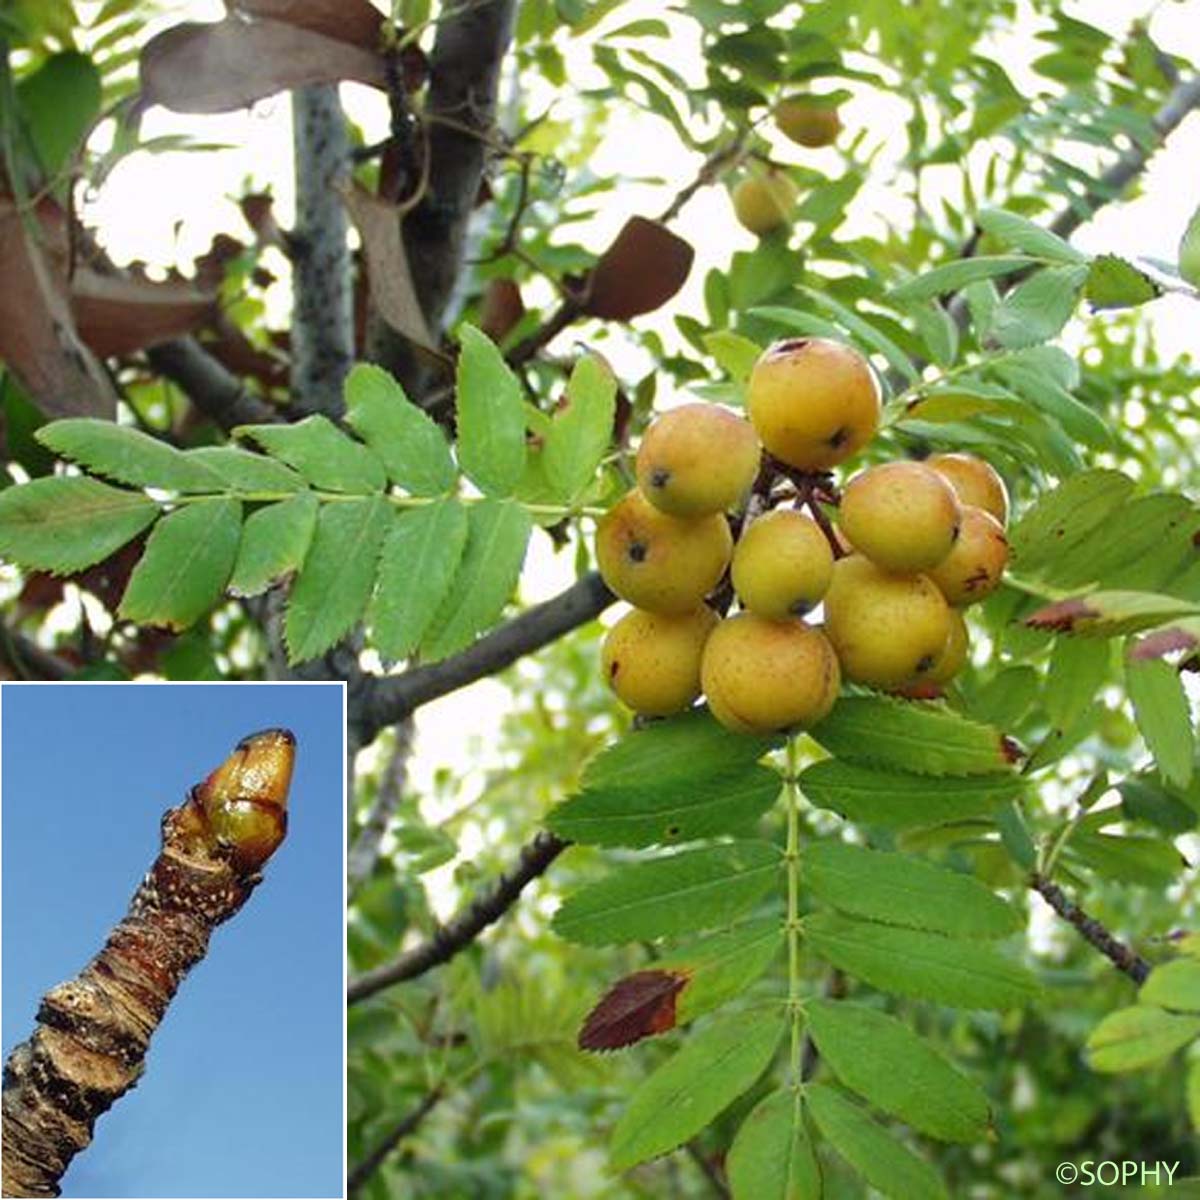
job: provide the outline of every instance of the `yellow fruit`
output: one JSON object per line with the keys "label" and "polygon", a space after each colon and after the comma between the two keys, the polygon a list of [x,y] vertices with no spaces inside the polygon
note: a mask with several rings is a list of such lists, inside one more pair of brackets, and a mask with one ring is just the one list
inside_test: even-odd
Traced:
{"label": "yellow fruit", "polygon": [[652,505],[635,489],[618,502],[597,524],[596,553],[600,573],[612,592],[635,606],[658,613],[681,614],[694,610],[719,581],[732,554],[732,538],[726,518],[719,514],[691,519],[668,516]]}
{"label": "yellow fruit", "polygon": [[857,553],[835,563],[832,583],[824,603],[826,633],[836,652],[845,678],[881,689],[896,689],[928,674],[945,648],[951,629],[951,611],[941,593],[926,575],[892,575]]}
{"label": "yellow fruit", "polygon": [[917,572],[931,569],[947,557],[956,541],[962,512],[953,487],[942,476],[920,463],[900,460],[873,467],[855,476],[843,491],[839,512],[839,527],[857,551],[888,571]]}
{"label": "yellow fruit", "polygon": [[991,513],[969,505],[964,505],[958,539],[948,556],[927,573],[951,605],[966,606],[983,600],[994,591],[999,584],[1008,560],[1009,550],[1003,527]]}
{"label": "yellow fruit", "polygon": [[759,467],[761,449],[753,427],[742,417],[718,405],[691,403],[658,416],[645,433],[636,460],[637,479],[644,496],[661,511],[677,516],[697,516],[720,512],[735,506],[751,488]]}
{"label": "yellow fruit", "polygon": [[777,620],[804,615],[818,604],[827,590],[832,576],[834,559],[829,543],[814,519],[794,510],[775,510],[756,519],[742,534],[734,550],[731,571],[734,588],[744,607],[762,617]]}
{"label": "yellow fruit", "polygon": [[818,338],[795,338],[774,343],[756,362],[747,385],[747,413],[766,449],[784,463],[804,471],[825,471],[850,457],[870,441],[879,426],[880,396],[877,382],[868,361],[855,350],[836,341]]}
{"label": "yellow fruit", "polygon": [[621,701],[636,712],[649,716],[665,716],[685,710],[700,694],[700,664],[704,645],[719,619],[713,610],[703,606],[676,617],[635,609],[624,616],[606,635],[600,654],[604,678]]}
{"label": "yellow fruit", "polygon": [[736,732],[759,733],[810,726],[829,713],[840,690],[840,674],[836,656],[823,633],[796,620],[771,621],[747,612],[721,622],[706,642],[701,667],[702,687],[712,713],[721,724]]}
{"label": "yellow fruit", "polygon": [[760,238],[790,223],[798,192],[797,186],[791,178],[783,174],[773,172],[764,176],[747,176],[733,188],[732,199],[735,215],[742,226]]}
{"label": "yellow fruit", "polygon": [[785,99],[775,108],[775,123],[782,133],[792,141],[810,148],[821,148],[833,143],[841,129],[841,123],[836,108],[815,103],[808,97],[796,96]]}
{"label": "yellow fruit", "polygon": [[925,464],[936,471],[950,482],[962,504],[975,506],[992,514],[1002,526],[1007,524],[1009,506],[1007,490],[1002,478],[990,464],[983,460],[965,453],[947,453],[934,455],[925,460]]}
{"label": "yellow fruit", "polygon": [[969,635],[965,619],[960,611],[952,609],[950,613],[950,631],[945,645],[934,663],[924,677],[927,682],[940,686],[949,682],[959,674],[966,665],[969,651]]}

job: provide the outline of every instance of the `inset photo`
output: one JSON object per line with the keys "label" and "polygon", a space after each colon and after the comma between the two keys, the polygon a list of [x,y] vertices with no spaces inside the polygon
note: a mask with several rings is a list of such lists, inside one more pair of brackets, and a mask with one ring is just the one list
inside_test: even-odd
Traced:
{"label": "inset photo", "polygon": [[3,1193],[23,1197],[341,1197],[344,1171],[344,685],[337,683],[243,683],[197,684],[7,683],[0,686],[0,833],[2,838],[3,1096]]}

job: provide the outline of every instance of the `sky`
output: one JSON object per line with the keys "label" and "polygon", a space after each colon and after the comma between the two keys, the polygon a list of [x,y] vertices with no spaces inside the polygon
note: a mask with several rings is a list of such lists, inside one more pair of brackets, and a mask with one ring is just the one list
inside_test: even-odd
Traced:
{"label": "sky", "polygon": [[75,975],[101,947],[159,850],[159,817],[228,756],[242,736],[267,727],[289,727],[298,739],[287,839],[264,868],[265,879],[238,914],[215,931],[207,957],[187,976],[152,1041],[143,1079],[97,1122],[94,1143],[75,1158],[62,1183],[65,1197],[330,1197],[342,1195],[344,1126],[343,689],[339,684],[4,684],[0,689],[0,836],[2,840],[2,1028],[4,1057],[31,1033],[39,999],[47,989]]}

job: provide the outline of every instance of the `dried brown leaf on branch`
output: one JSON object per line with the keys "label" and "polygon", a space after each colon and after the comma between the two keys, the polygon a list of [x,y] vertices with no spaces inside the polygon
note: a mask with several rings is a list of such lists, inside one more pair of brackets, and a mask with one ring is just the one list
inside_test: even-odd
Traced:
{"label": "dried brown leaf on branch", "polygon": [[226,7],[232,16],[239,14],[252,19],[267,19],[280,22],[369,50],[378,49],[384,15],[367,0],[226,0]]}
{"label": "dried brown leaf on branch", "polygon": [[126,355],[188,333],[208,323],[216,315],[216,296],[181,282],[162,282],[104,274],[82,268],[73,276],[70,286],[70,300],[80,334],[92,351],[103,357]]}
{"label": "dried brown leaf on branch", "polygon": [[676,998],[690,980],[687,972],[650,969],[635,972],[621,979],[605,994],[588,1015],[578,1037],[580,1049],[595,1051],[619,1049],[676,1027]]}
{"label": "dried brown leaf on branch", "polygon": [[245,107],[276,92],[302,86],[351,80],[380,88],[386,88],[385,60],[378,52],[283,21],[230,16],[218,23],[181,23],[152,38],[142,50],[140,68],[143,104],[160,104],[177,112],[214,113]]}
{"label": "dried brown leaf on branch", "polygon": [[371,194],[356,183],[340,189],[343,202],[362,240],[367,265],[371,300],[379,315],[393,328],[416,346],[435,354],[435,339],[429,329],[417,298],[403,241],[400,208]]}
{"label": "dried brown leaf on branch", "polygon": [[593,268],[588,285],[583,310],[587,315],[604,319],[624,321],[659,308],[675,295],[686,281],[694,258],[694,248],[659,222],[636,216],[629,219]]}
{"label": "dried brown leaf on branch", "polygon": [[64,282],[38,236],[39,223],[25,221],[12,200],[0,198],[0,269],[5,285],[0,290],[0,356],[46,417],[90,416],[115,417],[116,397],[110,383],[77,331]]}

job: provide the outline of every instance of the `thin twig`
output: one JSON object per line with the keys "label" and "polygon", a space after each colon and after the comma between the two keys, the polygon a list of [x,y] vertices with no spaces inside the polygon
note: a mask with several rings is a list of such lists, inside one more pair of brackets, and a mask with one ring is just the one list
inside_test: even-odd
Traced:
{"label": "thin twig", "polygon": [[444,1089],[439,1085],[430,1090],[413,1110],[406,1114],[383,1138],[373,1151],[349,1173],[347,1181],[348,1193],[352,1193],[361,1188],[399,1144],[413,1132],[443,1097]]}
{"label": "thin twig", "polygon": [[704,1175],[714,1195],[724,1200],[730,1200],[732,1193],[721,1172],[712,1160],[692,1140],[685,1143],[684,1148],[689,1157]]}
{"label": "thin twig", "polygon": [[1029,884],[1060,917],[1076,928],[1084,939],[1113,963],[1116,968],[1126,974],[1140,986],[1147,978],[1152,968],[1149,963],[1128,946],[1117,938],[1099,921],[1066,896],[1061,887],[1038,873],[1030,875]]}
{"label": "thin twig", "polygon": [[397,676],[366,676],[356,706],[364,733],[364,744],[368,744],[381,729],[409,715],[421,705],[491,675],[524,656],[547,645],[598,616],[615,601],[615,597],[595,572],[586,575],[557,596],[529,609],[491,631],[467,649],[439,662],[413,668]]}
{"label": "thin twig", "polygon": [[408,764],[413,746],[414,724],[410,718],[397,722],[394,745],[389,761],[383,771],[376,796],[362,827],[349,850],[347,858],[347,887],[351,896],[372,873],[378,859],[383,836],[402,799],[407,781]]}
{"label": "thin twig", "polygon": [[347,995],[349,1005],[361,1001],[394,984],[414,978],[448,961],[473,942],[487,927],[500,919],[517,900],[526,885],[544,873],[569,843],[548,832],[540,832],[519,851],[516,866],[496,879],[487,892],[467,905],[448,922],[437,929],[429,939],[406,951],[390,962],[362,974],[350,982]]}
{"label": "thin twig", "polygon": [[178,386],[197,409],[226,432],[239,425],[277,422],[284,419],[281,411],[273,405],[249,393],[241,379],[229,371],[211,355],[193,338],[184,336],[147,349],[146,356],[153,370]]}

